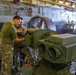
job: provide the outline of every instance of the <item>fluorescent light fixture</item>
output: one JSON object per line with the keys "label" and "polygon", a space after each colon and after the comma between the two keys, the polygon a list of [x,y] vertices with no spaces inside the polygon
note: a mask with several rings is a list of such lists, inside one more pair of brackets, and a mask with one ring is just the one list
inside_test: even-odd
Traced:
{"label": "fluorescent light fixture", "polygon": [[66,5],[69,5],[69,2],[65,2]]}
{"label": "fluorescent light fixture", "polygon": [[72,6],[74,9],[75,5],[75,4],[73,4]]}
{"label": "fluorescent light fixture", "polygon": [[59,3],[63,4],[63,1],[59,1]]}

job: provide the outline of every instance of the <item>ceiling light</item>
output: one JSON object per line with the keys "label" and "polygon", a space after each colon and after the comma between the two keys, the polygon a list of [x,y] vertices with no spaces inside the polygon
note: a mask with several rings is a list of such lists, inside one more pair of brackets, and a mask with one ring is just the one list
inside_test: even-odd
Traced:
{"label": "ceiling light", "polygon": [[65,2],[66,5],[69,5],[69,2]]}
{"label": "ceiling light", "polygon": [[63,1],[59,1],[59,3],[63,4]]}
{"label": "ceiling light", "polygon": [[75,4],[73,4],[72,6],[74,9],[75,5]]}

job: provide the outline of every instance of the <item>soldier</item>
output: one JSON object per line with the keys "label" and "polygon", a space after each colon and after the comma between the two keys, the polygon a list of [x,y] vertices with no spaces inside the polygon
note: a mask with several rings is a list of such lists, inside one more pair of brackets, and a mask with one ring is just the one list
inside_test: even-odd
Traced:
{"label": "soldier", "polygon": [[[24,65],[25,62],[30,61],[28,63],[30,64],[30,63],[33,63],[33,59],[31,54],[25,43],[25,41],[17,43],[14,44],[14,62],[15,62],[15,65],[17,67],[17,71],[19,71],[21,66],[22,67]],[[24,28],[23,26],[23,18],[21,18],[21,22],[16,26],[17,32],[19,38],[23,38],[27,32],[27,29]],[[21,58],[18,60],[18,56]],[[19,56],[20,54],[23,54],[21,56]],[[21,56],[24,56],[22,59]],[[25,59],[25,55],[27,59]],[[19,55],[18,54],[19,54]],[[20,60],[21,59],[21,60]],[[28,60],[27,60],[28,59]]]}
{"label": "soldier", "polygon": [[[25,43],[25,41],[21,42],[18,43],[16,41],[14,44],[14,49],[13,53],[14,57],[14,66],[16,67],[17,71],[19,71],[21,66],[24,64],[19,64],[21,63],[19,62],[23,63],[23,61],[21,62],[19,56],[20,58],[20,53],[22,48],[24,47]],[[27,30],[22,26],[23,24],[23,18],[21,18],[21,21],[16,27],[18,38],[23,38],[27,32]],[[25,54],[24,55],[25,57]]]}
{"label": "soldier", "polygon": [[13,17],[13,18],[11,22],[6,22],[4,23],[2,28],[1,31],[1,37],[0,50],[2,55],[2,59],[1,70],[2,75],[11,75],[11,70],[13,66],[12,60],[13,48],[13,42],[20,42],[26,40],[23,38],[18,38],[17,33],[15,26],[19,24],[21,21],[21,17],[20,16],[17,16]]}

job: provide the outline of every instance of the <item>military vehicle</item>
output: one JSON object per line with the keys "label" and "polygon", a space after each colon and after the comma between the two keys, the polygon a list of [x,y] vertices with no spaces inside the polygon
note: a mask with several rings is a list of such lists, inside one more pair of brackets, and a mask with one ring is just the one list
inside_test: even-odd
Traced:
{"label": "military vehicle", "polygon": [[38,49],[38,53],[41,58],[42,58],[42,62],[41,63],[34,71],[34,75],[72,75],[69,70],[70,66],[68,69],[68,64],[70,64],[72,60],[76,58],[76,53],[75,55],[76,51],[76,35],[72,34],[67,34],[69,33],[63,34],[58,34],[54,31],[47,29],[41,29],[37,28],[39,29],[35,28],[36,29],[31,28],[33,29],[28,29],[27,28],[28,32],[25,37],[26,41],[25,40],[26,45],[35,49],[35,50]]}

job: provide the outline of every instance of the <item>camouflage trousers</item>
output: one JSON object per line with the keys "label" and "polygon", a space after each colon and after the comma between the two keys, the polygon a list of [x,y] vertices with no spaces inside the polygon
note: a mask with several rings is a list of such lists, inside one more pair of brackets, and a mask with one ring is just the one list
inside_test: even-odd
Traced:
{"label": "camouflage trousers", "polygon": [[13,50],[12,46],[8,44],[0,43],[0,49],[2,56],[1,71],[1,74],[4,75],[11,75],[11,70],[13,66],[12,59],[13,54],[12,56],[13,52]]}
{"label": "camouflage trousers", "polygon": [[[23,52],[25,55],[26,56],[24,60],[24,65],[25,63],[28,59],[29,63],[29,64],[33,64],[33,59],[31,53],[28,49],[27,46],[25,46],[20,49],[19,47],[14,47],[14,51],[13,52],[15,65],[18,67],[19,66],[19,62],[21,61],[17,61],[18,59],[18,54],[19,52]],[[27,56],[27,59],[26,58]]]}

